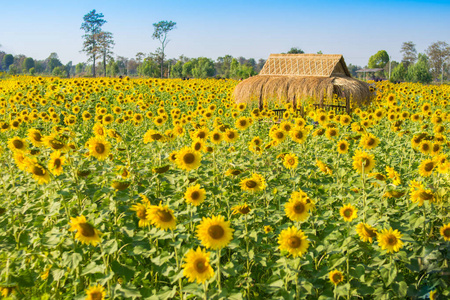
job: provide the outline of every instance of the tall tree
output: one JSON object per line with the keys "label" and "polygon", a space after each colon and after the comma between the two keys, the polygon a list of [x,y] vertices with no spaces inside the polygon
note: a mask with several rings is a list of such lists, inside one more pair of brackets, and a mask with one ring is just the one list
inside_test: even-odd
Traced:
{"label": "tall tree", "polygon": [[286,53],[289,54],[301,54],[305,53],[302,49],[295,47],[291,47],[291,49]]}
{"label": "tall tree", "polygon": [[99,50],[103,59],[103,62],[104,76],[106,76],[106,65],[107,67],[106,61],[111,59],[113,54],[112,49],[115,44],[113,38],[113,36],[111,32],[107,32],[101,31],[98,35],[98,40]]}
{"label": "tall tree", "polygon": [[14,56],[11,54],[6,54],[3,58],[2,62],[5,70],[8,70],[11,64],[12,65],[14,62]]}
{"label": "tall tree", "polygon": [[432,76],[429,70],[429,61],[428,57],[424,54],[419,53],[418,57],[418,61],[412,66],[408,69],[406,76],[406,78],[408,81],[424,83],[430,83],[432,80]]}
{"label": "tall tree", "polygon": [[389,57],[388,53],[384,50],[381,50],[369,58],[368,67],[371,68],[384,68],[385,66],[389,61]]}
{"label": "tall tree", "polygon": [[54,68],[62,66],[62,64],[58,57],[57,53],[51,53],[49,57],[46,59],[47,63],[47,68],[50,74],[51,73],[52,73],[54,69]]}
{"label": "tall tree", "polygon": [[170,21],[161,21],[153,24],[154,28],[154,32],[152,36],[153,39],[158,39],[161,44],[161,58],[160,62],[161,72],[161,79],[163,76],[163,65],[164,61],[165,49],[170,40],[166,39],[169,32],[175,28],[176,24],[176,22]]}
{"label": "tall tree", "polygon": [[34,60],[32,59],[34,58],[29,57],[27,58],[23,61],[23,71],[24,73],[28,72],[31,68],[34,68],[35,64]]}
{"label": "tall tree", "polygon": [[103,19],[104,17],[103,13],[97,14],[95,9],[91,11],[83,17],[84,22],[82,24],[80,29],[82,29],[86,32],[83,36],[84,40],[82,53],[83,52],[88,54],[90,58],[89,59],[93,61],[93,77],[95,77],[95,60],[98,55],[100,49],[98,39],[99,35],[101,32],[101,28],[107,21]]}
{"label": "tall tree", "polygon": [[432,75],[436,78],[440,76],[443,71],[443,66],[446,61],[450,56],[450,47],[447,43],[442,41],[439,41],[432,44],[427,48],[426,53],[429,58],[428,62],[431,68]]}
{"label": "tall tree", "polygon": [[402,61],[405,67],[407,68],[411,65],[415,63],[417,59],[417,52],[415,48],[415,44],[411,41],[410,41],[402,43],[401,51],[400,51],[403,55]]}

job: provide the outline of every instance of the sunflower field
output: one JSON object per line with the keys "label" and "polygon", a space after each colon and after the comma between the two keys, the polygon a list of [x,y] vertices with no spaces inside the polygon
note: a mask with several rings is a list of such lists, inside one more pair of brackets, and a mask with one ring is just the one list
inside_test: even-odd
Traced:
{"label": "sunflower field", "polygon": [[[132,79],[128,78],[61,79],[22,76],[0,80],[0,296],[6,299],[445,299],[450,297],[449,131],[450,87],[404,83],[373,83],[376,95],[370,107],[354,107],[351,115],[307,107],[301,113],[290,104],[269,103],[261,110],[254,104],[235,104],[232,96],[237,80]],[[272,110],[276,108],[287,109],[280,120]]]}

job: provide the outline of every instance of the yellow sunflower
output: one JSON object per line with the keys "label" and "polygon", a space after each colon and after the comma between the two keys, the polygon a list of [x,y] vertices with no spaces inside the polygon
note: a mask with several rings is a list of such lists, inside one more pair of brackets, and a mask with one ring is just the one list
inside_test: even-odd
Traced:
{"label": "yellow sunflower", "polygon": [[32,144],[36,147],[39,147],[43,145],[43,137],[40,131],[34,128],[32,128],[28,130],[27,135]]}
{"label": "yellow sunflower", "polygon": [[303,231],[293,226],[289,228],[282,231],[278,237],[278,244],[280,244],[279,248],[281,251],[285,250],[289,252],[293,257],[302,256],[305,254],[309,246],[309,242]]}
{"label": "yellow sunflower", "polygon": [[151,223],[150,221],[147,217],[147,210],[149,207],[149,202],[144,202],[133,205],[131,208],[132,211],[135,211],[137,216],[139,220],[138,226],[141,227],[145,227],[150,225]]}
{"label": "yellow sunflower", "polygon": [[295,169],[298,165],[298,157],[294,154],[289,153],[285,155],[283,161],[283,165],[288,169]]}
{"label": "yellow sunflower", "polygon": [[349,153],[348,152],[349,148],[349,144],[346,140],[342,140],[337,143],[337,149],[338,153],[343,154]]}
{"label": "yellow sunflower", "polygon": [[8,140],[8,146],[11,151],[16,152],[24,152],[27,150],[28,146],[28,142],[25,140],[17,136],[14,137]]}
{"label": "yellow sunflower", "polygon": [[433,170],[436,166],[436,164],[435,160],[431,159],[425,159],[424,162],[423,160],[419,166],[419,174],[423,177],[427,177],[431,175],[433,171]]}
{"label": "yellow sunflower", "polygon": [[309,212],[311,209],[311,203],[307,203],[307,198],[296,197],[294,194],[285,205],[285,212],[287,217],[292,221],[305,221],[309,216]]}
{"label": "yellow sunflower", "polygon": [[108,157],[110,152],[111,144],[102,137],[100,136],[94,136],[89,139],[87,143],[88,145],[89,151],[89,155],[94,157],[98,159],[99,160],[104,160]]}
{"label": "yellow sunflower", "polygon": [[184,196],[186,200],[186,202],[196,206],[200,205],[205,199],[206,197],[206,192],[204,189],[200,188],[200,184],[197,184],[197,185],[189,187],[185,193]]}
{"label": "yellow sunflower", "polygon": [[169,209],[167,205],[164,206],[160,203],[158,206],[152,205],[147,209],[147,220],[151,222],[151,224],[156,226],[158,228],[165,230],[170,229],[172,230],[176,228],[176,222],[177,220],[173,213],[173,210]]}
{"label": "yellow sunflower", "polygon": [[203,217],[202,221],[197,227],[197,236],[201,242],[205,247],[210,249],[217,250],[223,248],[229,244],[233,237],[233,232],[234,230],[230,228],[230,222],[225,220],[224,216],[218,215],[220,216],[212,216],[211,218],[207,218]]}
{"label": "yellow sunflower", "polygon": [[393,180],[393,184],[396,186],[400,185],[401,183],[401,179],[399,173],[395,171],[392,167],[386,166],[386,171],[388,175],[389,178]]}
{"label": "yellow sunflower", "polygon": [[305,142],[308,134],[308,131],[302,127],[294,127],[289,133],[290,136],[293,141],[297,143],[301,144]]}
{"label": "yellow sunflower", "polygon": [[239,134],[236,130],[232,129],[227,129],[224,135],[224,139],[226,142],[233,143],[239,138]]}
{"label": "yellow sunflower", "polygon": [[63,170],[63,166],[65,162],[65,158],[59,150],[57,150],[50,155],[50,160],[48,164],[48,168],[52,174],[57,175],[58,175],[62,174]]}
{"label": "yellow sunflower", "polygon": [[335,269],[334,271],[329,272],[329,278],[330,282],[334,284],[334,285],[338,285],[341,281],[342,283],[344,279],[344,277],[343,273]]}
{"label": "yellow sunflower", "polygon": [[388,229],[383,229],[377,236],[378,243],[381,248],[389,253],[392,253],[397,252],[403,247],[403,243],[401,240],[402,234],[397,230],[392,230],[392,228]]}
{"label": "yellow sunflower", "polygon": [[25,163],[27,164],[26,169],[29,173],[31,173],[33,178],[39,183],[37,184],[45,184],[50,182],[50,174],[48,170],[46,169],[40,164],[35,160],[31,159],[28,159]]}
{"label": "yellow sunflower", "polygon": [[232,215],[237,214],[248,215],[246,214],[250,213],[251,209],[247,203],[243,203],[245,204],[233,206],[232,209]]}
{"label": "yellow sunflower", "polygon": [[188,282],[192,282],[197,281],[197,283],[202,283],[208,280],[214,276],[214,271],[210,264],[210,253],[205,251],[198,247],[197,250],[191,249],[187,252],[184,258],[185,264],[182,265],[183,269],[183,275],[188,278]]}
{"label": "yellow sunflower", "polygon": [[269,134],[272,139],[278,143],[279,143],[283,142],[286,138],[287,134],[288,133],[281,129],[274,129],[276,130],[272,130]]}
{"label": "yellow sunflower", "polygon": [[333,174],[333,171],[329,165],[321,161],[316,159],[316,163],[319,168],[324,174],[331,175]]}
{"label": "yellow sunflower", "polygon": [[366,152],[358,150],[356,150],[356,152],[354,156],[353,157],[353,167],[357,172],[362,173],[367,173],[371,171],[375,166],[375,160],[373,154],[370,154]]}
{"label": "yellow sunflower", "polygon": [[193,148],[187,147],[185,147],[176,153],[176,163],[178,167],[187,171],[193,170],[198,168],[201,164],[201,153],[192,149]]}
{"label": "yellow sunflower", "polygon": [[223,135],[219,130],[215,130],[211,132],[209,136],[212,143],[219,144],[223,139]]}
{"label": "yellow sunflower", "polygon": [[351,204],[347,204],[340,208],[340,214],[346,222],[350,222],[354,219],[357,218],[357,209],[353,206]]}
{"label": "yellow sunflower", "polygon": [[375,136],[372,134],[365,134],[360,141],[360,147],[364,148],[365,149],[372,149],[378,146],[379,142],[379,139]]}
{"label": "yellow sunflower", "polygon": [[247,129],[250,125],[250,123],[247,117],[241,117],[237,119],[235,123],[235,127],[242,131],[243,130]]}
{"label": "yellow sunflower", "polygon": [[274,230],[272,226],[268,225],[264,226],[264,232],[267,234],[271,232],[273,232],[273,230]]}
{"label": "yellow sunflower", "polygon": [[234,168],[230,168],[232,169],[228,169],[225,173],[225,176],[237,176],[243,172],[242,170]]}
{"label": "yellow sunflower", "polygon": [[445,241],[450,241],[450,223],[443,225],[440,229],[440,233],[442,237],[443,237]]}
{"label": "yellow sunflower", "polygon": [[377,230],[373,227],[368,224],[360,222],[356,227],[356,230],[361,240],[365,242],[369,242],[372,243],[374,238],[377,236]]}
{"label": "yellow sunflower", "polygon": [[81,216],[75,218],[71,218],[71,222],[69,225],[71,226],[70,231],[76,231],[75,238],[77,240],[84,244],[96,246],[101,240],[100,237],[101,233],[90,224],[86,220],[85,216],[81,215]]}
{"label": "yellow sunflower", "polygon": [[265,189],[266,187],[265,179],[260,175],[254,172],[250,178],[243,179],[240,183],[241,187],[242,190],[247,191],[252,193],[261,191]]}
{"label": "yellow sunflower", "polygon": [[86,292],[87,295],[86,300],[104,300],[106,296],[106,292],[104,288],[104,287],[99,284],[95,285],[97,286],[91,286]]}

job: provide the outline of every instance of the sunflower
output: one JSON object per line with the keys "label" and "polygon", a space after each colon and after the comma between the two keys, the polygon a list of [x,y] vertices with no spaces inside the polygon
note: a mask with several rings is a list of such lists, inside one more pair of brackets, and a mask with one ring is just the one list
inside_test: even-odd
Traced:
{"label": "sunflower", "polygon": [[274,230],[272,226],[268,225],[264,226],[264,232],[267,234],[271,232],[273,232],[273,230]]}
{"label": "sunflower", "polygon": [[29,159],[25,161],[26,165],[26,170],[30,173],[31,173],[33,178],[38,182],[38,184],[45,184],[50,182],[50,174],[47,169],[46,169],[34,159]]}
{"label": "sunflower", "polygon": [[305,142],[308,133],[307,130],[300,127],[294,127],[289,133],[292,140],[297,143],[301,144]]}
{"label": "sunflower", "polygon": [[74,218],[71,217],[71,222],[69,225],[71,226],[70,231],[76,231],[75,238],[79,241],[84,244],[91,245],[95,246],[101,241],[100,236],[101,233],[90,224],[86,220],[85,216],[81,215],[81,216]]}
{"label": "sunflower", "polygon": [[242,190],[250,192],[258,192],[264,190],[266,187],[265,179],[260,175],[254,172],[250,178],[243,179],[240,183],[241,187]]}
{"label": "sunflower", "polygon": [[288,169],[294,169],[297,167],[298,163],[298,157],[294,154],[289,153],[284,156],[283,165]]}
{"label": "sunflower", "polygon": [[395,171],[392,167],[386,166],[386,171],[388,175],[389,178],[393,180],[393,184],[396,186],[400,185],[401,183],[401,179],[399,173]]}
{"label": "sunflower", "polygon": [[333,128],[333,127],[331,128],[327,128],[325,132],[325,136],[329,139],[332,139],[338,136],[339,135],[339,131],[338,128]]}
{"label": "sunflower", "polygon": [[157,141],[159,141],[163,139],[165,137],[157,131],[153,130],[154,129],[150,129],[144,134],[143,138],[143,142],[146,144],[150,142]]}
{"label": "sunflower", "polygon": [[94,157],[98,159],[99,160],[104,160],[109,156],[111,145],[109,142],[104,139],[104,137],[98,136],[94,136],[89,139],[87,143],[88,145],[89,151],[89,155]]}
{"label": "sunflower", "polygon": [[105,128],[104,127],[101,123],[95,123],[92,129],[95,136],[106,136],[107,133]]}
{"label": "sunflower", "polygon": [[226,142],[233,143],[239,138],[239,134],[236,130],[232,129],[227,129],[224,135],[224,139]]}
{"label": "sunflower", "polygon": [[250,123],[247,117],[241,117],[236,120],[235,125],[236,128],[242,131],[246,129],[250,126]]}
{"label": "sunflower", "polygon": [[186,202],[196,206],[200,205],[205,199],[206,197],[206,191],[200,187],[199,183],[197,185],[189,187],[185,193],[184,196],[186,200]]}
{"label": "sunflower", "polygon": [[388,253],[398,252],[403,246],[403,242],[401,240],[402,234],[397,230],[392,230],[392,228],[388,229],[384,229],[379,233],[377,234],[377,238],[379,246],[384,250],[387,250]]}
{"label": "sunflower", "polygon": [[343,273],[335,269],[329,273],[329,278],[330,282],[334,284],[334,285],[338,285],[341,281],[342,283],[344,279],[344,277]]}
{"label": "sunflower", "polygon": [[64,152],[68,150],[69,148],[68,146],[63,139],[63,138],[56,133],[53,133],[48,136],[44,136],[43,139],[42,138],[44,144],[49,148],[53,150],[59,150],[62,152]]}
{"label": "sunflower", "polygon": [[367,134],[363,136],[363,137],[360,141],[360,147],[364,148],[365,149],[372,149],[378,146],[379,142],[379,139],[375,136],[372,134]]}
{"label": "sunflower", "polygon": [[347,204],[340,208],[340,214],[346,222],[350,222],[354,219],[357,218],[357,209],[353,206],[351,204]]}
{"label": "sunflower", "polygon": [[282,231],[278,237],[278,244],[280,244],[279,248],[281,251],[285,250],[289,252],[293,257],[302,256],[307,250],[309,246],[309,242],[303,231],[293,226],[289,228]]}
{"label": "sunflower", "polygon": [[225,220],[224,216],[218,215],[220,216],[212,216],[211,218],[207,218],[203,217],[202,221],[197,227],[197,236],[201,242],[205,247],[210,249],[217,250],[227,246],[232,239],[234,230],[230,228],[230,222]]}
{"label": "sunflower", "polygon": [[346,140],[342,140],[337,143],[337,149],[338,153],[343,154],[349,153],[348,152],[349,148],[349,144]]}
{"label": "sunflower", "polygon": [[371,243],[373,242],[373,237],[374,239],[377,235],[377,230],[373,227],[365,223],[360,222],[356,227],[356,230],[359,236],[362,241],[367,242],[367,241]]}
{"label": "sunflower", "polygon": [[233,207],[232,208],[232,214],[237,214],[248,215],[246,214],[250,213],[251,209],[248,205],[249,204],[245,203],[241,205],[237,205]]}
{"label": "sunflower", "polygon": [[14,137],[8,140],[8,146],[12,152],[24,152],[27,150],[28,146],[28,142],[25,140],[17,136]]}
{"label": "sunflower", "polygon": [[418,147],[418,148],[420,152],[427,155],[428,154],[430,154],[432,147],[431,142],[426,140],[422,140]]}
{"label": "sunflower", "polygon": [[98,286],[92,286],[87,290],[86,291],[87,297],[84,299],[89,300],[104,300],[106,296],[106,292],[104,288],[104,287],[99,284],[96,285]]}
{"label": "sunflower", "polygon": [[212,143],[219,144],[223,139],[223,135],[220,131],[216,129],[217,130],[212,131],[209,136]]}
{"label": "sunflower", "polygon": [[316,163],[320,170],[325,174],[332,175],[333,173],[333,169],[332,171],[331,166],[328,165],[321,161],[316,159]]}
{"label": "sunflower", "polygon": [[276,129],[272,131],[269,134],[272,139],[278,143],[280,143],[284,141],[287,135],[287,134],[284,130],[280,129]]}
{"label": "sunflower", "polygon": [[201,164],[201,153],[192,149],[193,148],[187,147],[185,147],[176,153],[176,159],[175,161],[178,167],[187,171],[193,170],[198,168]]}
{"label": "sunflower", "polygon": [[236,176],[242,173],[243,171],[239,169],[231,168],[233,169],[229,169],[225,172],[225,176]]}
{"label": "sunflower", "polygon": [[353,168],[360,173],[366,173],[371,171],[375,166],[375,160],[373,154],[369,154],[366,152],[358,150],[356,150],[356,152],[354,156],[353,157]]}
{"label": "sunflower", "polygon": [[450,223],[443,225],[440,229],[440,233],[442,237],[443,237],[445,241],[450,241]]}
{"label": "sunflower", "polygon": [[431,175],[433,171],[433,170],[436,166],[436,164],[435,160],[431,159],[425,159],[424,162],[423,160],[419,166],[419,174],[423,177],[427,177]]}
{"label": "sunflower", "polygon": [[436,199],[435,195],[430,189],[426,189],[422,186],[421,186],[416,189],[412,189],[410,195],[410,200],[414,203],[418,202],[418,206],[422,206],[425,201],[426,200],[432,202],[434,202]]}
{"label": "sunflower", "polygon": [[5,298],[10,296],[16,294],[16,290],[17,286],[13,285],[8,285],[6,286],[0,286],[0,295]]}
{"label": "sunflower", "polygon": [[40,131],[34,128],[30,128],[27,133],[27,135],[32,144],[36,147],[39,147],[43,145],[43,137]]}
{"label": "sunflower", "polygon": [[144,202],[136,204],[131,207],[131,210],[136,212],[136,214],[139,219],[138,227],[145,227],[150,225],[151,224],[150,220],[147,219],[147,210],[149,207],[149,202]]}
{"label": "sunflower", "polygon": [[201,128],[194,131],[191,133],[191,137],[193,140],[198,139],[205,141],[207,140],[209,132],[207,128]]}
{"label": "sunflower", "polygon": [[296,197],[294,194],[290,199],[285,205],[285,212],[287,217],[292,221],[305,221],[309,216],[309,212],[311,209],[311,204],[307,202],[305,198]]}
{"label": "sunflower", "polygon": [[210,264],[210,253],[205,251],[198,247],[197,250],[191,249],[187,252],[184,258],[185,264],[182,265],[183,269],[183,275],[188,278],[188,281],[191,282],[197,281],[197,283],[202,283],[208,280],[214,276],[214,271]]}
{"label": "sunflower", "polygon": [[158,228],[165,230],[170,229],[172,230],[176,228],[176,223],[177,219],[175,217],[173,213],[173,210],[169,209],[167,205],[163,206],[161,203],[157,206],[153,205],[149,206],[146,212],[147,214],[147,219],[151,224],[156,226]]}
{"label": "sunflower", "polygon": [[63,170],[63,166],[65,162],[65,157],[63,156],[59,150],[57,150],[50,155],[50,160],[48,164],[48,168],[52,174],[57,175],[58,175],[62,174]]}

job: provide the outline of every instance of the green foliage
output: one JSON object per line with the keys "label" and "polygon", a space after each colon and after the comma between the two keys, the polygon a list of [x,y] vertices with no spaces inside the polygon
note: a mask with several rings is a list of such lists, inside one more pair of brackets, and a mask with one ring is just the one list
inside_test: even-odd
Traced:
{"label": "green foliage", "polygon": [[432,76],[430,72],[430,69],[427,56],[423,54],[419,54],[419,55],[417,63],[410,67],[407,72],[406,77],[407,80],[412,82],[429,83],[432,81]]}
{"label": "green foliage", "polygon": [[36,71],[34,67],[33,67],[29,69],[29,73],[32,77],[33,76],[36,74]]}
{"label": "green foliage", "polygon": [[215,71],[214,64],[214,63],[211,59],[203,57],[199,57],[201,58],[195,59],[193,61],[192,75],[196,78],[205,78],[214,76]]}
{"label": "green foliage", "polygon": [[28,72],[31,68],[34,68],[35,64],[34,60],[32,59],[34,58],[29,57],[27,58],[23,61],[23,67],[24,73]]}
{"label": "green foliage", "polygon": [[95,61],[101,50],[99,39],[101,31],[101,28],[107,21],[103,19],[105,15],[101,14],[97,14],[95,9],[91,11],[83,17],[84,22],[82,24],[80,29],[82,29],[86,32],[83,36],[84,40],[83,47],[82,51],[89,55],[89,60],[93,60],[93,75],[95,78]]}
{"label": "green foliage", "polygon": [[388,53],[385,50],[381,50],[369,58],[368,67],[371,68],[384,68],[389,61],[389,57]]}
{"label": "green foliage", "polygon": [[403,63],[399,63],[392,71],[391,76],[391,81],[395,82],[396,81],[401,81],[405,80],[407,71]]}
{"label": "green foliage", "polygon": [[306,53],[301,49],[296,47],[292,47],[287,53],[288,54],[301,54]]}
{"label": "green foliage", "polygon": [[159,70],[158,65],[154,60],[150,58],[146,58],[142,64],[138,67],[138,74],[142,76],[154,77],[158,77],[159,75]]}
{"label": "green foliage", "polygon": [[2,65],[3,63],[3,68],[6,70],[8,70],[10,66],[14,63],[14,56],[10,54],[6,54],[3,58]]}
{"label": "green foliage", "polygon": [[168,33],[172,30],[175,29],[176,23],[177,22],[169,21],[161,21],[153,24],[154,28],[154,33],[152,34],[152,38],[155,39],[159,40],[161,44],[161,58],[160,62],[161,74],[161,78],[163,77],[163,73],[164,57],[165,49],[169,41],[167,38]]}
{"label": "green foliage", "polygon": [[183,77],[183,62],[181,61],[177,61],[177,63],[171,67],[171,71],[170,74],[171,78],[179,78]]}
{"label": "green foliage", "polygon": [[54,68],[59,67],[63,66],[62,65],[61,61],[59,59],[57,54],[55,53],[51,53],[49,57],[46,59],[48,60],[47,65],[47,69],[49,73],[52,73],[54,69]]}
{"label": "green foliage", "polygon": [[57,66],[59,67],[55,67],[52,72],[52,75],[56,77],[67,77],[67,72],[65,68],[61,66]]}

